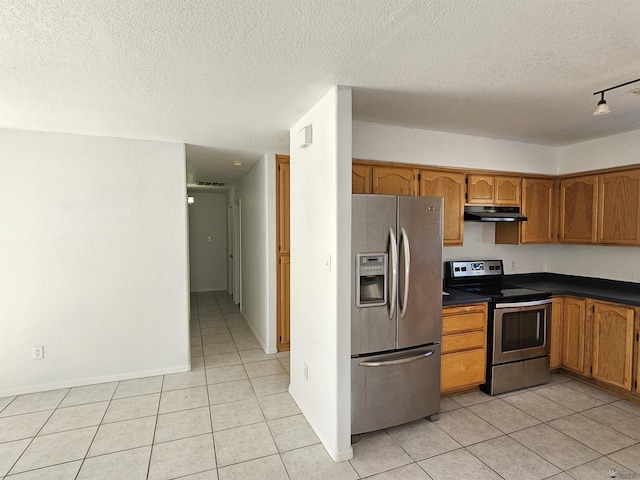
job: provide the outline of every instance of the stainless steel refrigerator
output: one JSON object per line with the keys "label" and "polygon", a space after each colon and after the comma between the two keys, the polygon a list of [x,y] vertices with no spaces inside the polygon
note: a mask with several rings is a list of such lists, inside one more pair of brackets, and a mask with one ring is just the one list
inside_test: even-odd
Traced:
{"label": "stainless steel refrigerator", "polygon": [[439,410],[442,321],[442,220],[443,202],[442,198],[353,194],[352,199],[352,250],[353,264],[351,334],[352,435],[381,429],[437,414]]}

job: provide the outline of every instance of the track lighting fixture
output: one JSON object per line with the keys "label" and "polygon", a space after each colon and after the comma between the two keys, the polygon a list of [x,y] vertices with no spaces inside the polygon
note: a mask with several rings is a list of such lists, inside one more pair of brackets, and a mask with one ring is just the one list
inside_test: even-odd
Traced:
{"label": "track lighting fixture", "polygon": [[639,82],[640,78],[635,80],[634,80],[618,85],[604,89],[600,91],[594,92],[594,96],[600,94],[601,98],[597,105],[595,112],[594,110],[594,115],[602,115],[610,113],[610,109],[606,102],[604,98],[604,93],[608,91],[612,90],[634,83]]}

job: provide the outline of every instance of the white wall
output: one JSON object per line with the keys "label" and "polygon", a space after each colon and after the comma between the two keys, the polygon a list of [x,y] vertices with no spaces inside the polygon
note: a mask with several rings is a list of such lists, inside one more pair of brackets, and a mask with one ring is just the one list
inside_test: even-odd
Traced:
{"label": "white wall", "polygon": [[[495,245],[495,223],[465,222],[464,231],[464,245],[460,247],[443,247],[443,261],[467,259],[502,259],[504,263],[505,273],[509,274],[516,273],[526,273],[546,271],[547,245]],[[515,267],[512,268],[512,261],[516,261]]]}
{"label": "white wall", "polygon": [[[0,337],[0,396],[112,380],[189,370],[190,366],[188,315],[187,215],[184,144],[0,129]],[[34,345],[44,345],[45,359],[31,360]]]}
{"label": "white wall", "polygon": [[359,159],[416,164],[420,165],[480,169],[541,174],[557,174],[556,148],[547,146],[508,141],[474,136],[355,121],[353,121],[353,157]]}
{"label": "white wall", "polygon": [[241,261],[242,277],[242,314],[265,351],[272,354],[277,352],[276,341],[276,294],[276,261],[275,174],[275,154],[266,154],[255,165],[228,193],[228,204],[233,204],[237,199],[241,199],[241,246],[242,256]]}
{"label": "white wall", "polygon": [[562,175],[571,173],[640,164],[640,129],[622,134],[591,140],[558,148],[558,173]]}
{"label": "white wall", "polygon": [[[636,282],[640,282],[640,250],[636,247],[554,245],[548,250],[545,270],[560,273]],[[640,130],[629,132],[558,148],[559,154],[559,172],[562,174],[640,164]]]}
{"label": "white wall", "polygon": [[226,194],[219,193],[192,192],[188,194],[194,197],[194,203],[188,207],[189,223],[189,252],[190,274],[190,287],[192,292],[201,292],[223,290],[227,290],[227,221]]}
{"label": "white wall", "polygon": [[[336,462],[353,457],[350,442],[350,298],[351,264],[350,260],[351,210],[351,88],[334,87],[306,114],[290,129],[291,187],[291,234],[291,374],[290,392],[331,456]],[[308,125],[312,126],[313,144],[305,149],[298,148],[297,131]],[[324,261],[329,256],[332,265],[328,269]],[[304,375],[304,364],[308,365],[308,381]]]}

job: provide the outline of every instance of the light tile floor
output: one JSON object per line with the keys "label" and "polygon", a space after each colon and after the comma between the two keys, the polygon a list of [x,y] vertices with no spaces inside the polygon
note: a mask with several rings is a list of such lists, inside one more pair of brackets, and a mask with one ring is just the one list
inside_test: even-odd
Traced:
{"label": "light tile floor", "polygon": [[354,446],[354,457],[350,462],[333,463],[288,392],[289,353],[266,355],[225,291],[192,294],[192,372],[51,391],[0,399],[0,480],[135,479],[347,479],[370,478],[379,480],[515,479],[606,479],[613,468],[619,478],[640,480],[640,406],[562,376],[553,376],[551,384],[493,397],[477,392],[442,399],[440,420],[433,423],[423,420],[362,436]]}

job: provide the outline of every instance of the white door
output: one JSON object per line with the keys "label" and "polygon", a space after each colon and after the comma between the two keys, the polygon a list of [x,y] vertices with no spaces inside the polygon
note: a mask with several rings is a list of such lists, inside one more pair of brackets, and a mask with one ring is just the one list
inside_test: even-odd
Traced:
{"label": "white door", "polygon": [[233,296],[234,286],[234,212],[234,206],[230,205],[227,210],[227,259],[228,263],[227,268],[228,277],[227,284],[227,293]]}
{"label": "white door", "polygon": [[234,205],[234,255],[233,259],[234,263],[234,286],[233,299],[235,304],[239,304],[242,311],[241,300],[242,302],[242,288],[241,261],[242,257],[241,244],[241,199],[238,199]]}

